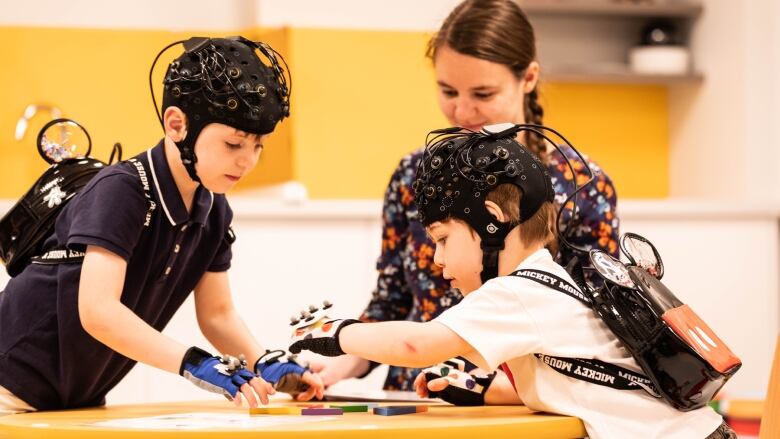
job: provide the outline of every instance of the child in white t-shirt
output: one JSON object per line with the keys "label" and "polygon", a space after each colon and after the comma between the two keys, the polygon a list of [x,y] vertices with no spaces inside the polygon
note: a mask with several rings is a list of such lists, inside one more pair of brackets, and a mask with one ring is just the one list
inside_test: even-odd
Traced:
{"label": "child in white t-shirt", "polygon": [[[377,362],[410,367],[426,367],[460,355],[487,371],[503,371],[479,378],[462,372],[449,373],[444,365],[429,370],[445,370],[429,383],[423,373],[414,384],[423,397],[431,391],[455,404],[525,404],[531,409],[574,416],[583,420],[590,438],[723,438],[736,437],[719,415],[707,406],[688,412],[678,411],[662,399],[654,398],[637,385],[636,390],[620,390],[595,383],[610,377],[565,361],[569,358],[597,359],[641,374],[640,366],[596,314],[582,303],[548,285],[581,294],[566,270],[555,263],[547,247],[555,247],[555,213],[552,186],[545,167],[514,139],[516,131],[488,127],[484,133],[436,132],[441,136],[429,144],[418,170],[415,192],[420,218],[436,245],[434,262],[443,268],[444,277],[463,293],[465,299],[429,323],[389,322],[362,324],[354,320],[332,320],[317,328],[305,328],[296,332],[290,350],[295,353],[303,349],[330,356],[348,353]],[[587,376],[589,381],[569,377],[551,368],[549,362]],[[546,276],[547,284],[528,277]]]}

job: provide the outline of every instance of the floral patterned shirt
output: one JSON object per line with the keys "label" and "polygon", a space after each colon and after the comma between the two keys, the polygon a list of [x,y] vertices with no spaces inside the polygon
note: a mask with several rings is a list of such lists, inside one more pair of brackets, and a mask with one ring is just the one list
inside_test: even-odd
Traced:
{"label": "floral patterned shirt", "polygon": [[[417,210],[414,200],[412,185],[422,153],[421,149],[404,157],[393,174],[385,194],[383,212],[382,252],[377,262],[378,277],[377,284],[371,300],[359,319],[369,322],[397,320],[424,322],[432,320],[445,310],[459,302],[463,296],[443,278],[441,268],[433,263],[435,244],[429,239],[423,226],[417,219]],[[573,230],[566,230],[571,213],[570,205],[564,212],[561,226],[571,244],[587,248],[600,248],[617,257],[619,220],[616,214],[617,197],[610,178],[593,162],[585,157],[595,176],[594,183],[578,195],[578,213],[571,225]],[[557,150],[547,155],[548,168],[559,205],[574,190],[573,175],[564,157]],[[413,390],[413,382],[420,370],[391,366],[385,385],[387,390]],[[588,178],[575,154],[565,149],[577,176],[578,184],[583,184]],[[562,246],[557,261],[564,265],[574,255]]]}

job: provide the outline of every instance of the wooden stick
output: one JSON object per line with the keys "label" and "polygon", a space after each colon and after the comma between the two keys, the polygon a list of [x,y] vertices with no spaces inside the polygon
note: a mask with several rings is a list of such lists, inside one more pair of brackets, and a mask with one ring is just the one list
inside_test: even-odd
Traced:
{"label": "wooden stick", "polygon": [[765,439],[780,438],[780,334],[777,341],[771,374],[760,429],[759,439]]}

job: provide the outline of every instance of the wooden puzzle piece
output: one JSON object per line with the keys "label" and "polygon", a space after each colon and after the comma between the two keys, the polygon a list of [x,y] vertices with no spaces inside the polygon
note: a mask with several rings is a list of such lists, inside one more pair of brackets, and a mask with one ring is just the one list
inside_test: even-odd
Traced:
{"label": "wooden puzzle piece", "polygon": [[406,405],[402,406],[393,406],[377,407],[372,410],[375,415],[387,416],[391,416],[407,414],[422,413],[428,411],[428,406],[422,405],[417,406],[411,405]]}
{"label": "wooden puzzle piece", "polygon": [[340,408],[327,408],[321,407],[323,408],[305,408],[301,411],[301,415],[341,415],[345,412]]}
{"label": "wooden puzzle piece", "polygon": [[301,411],[305,408],[301,407],[260,407],[256,408],[249,408],[249,415],[301,415]]}

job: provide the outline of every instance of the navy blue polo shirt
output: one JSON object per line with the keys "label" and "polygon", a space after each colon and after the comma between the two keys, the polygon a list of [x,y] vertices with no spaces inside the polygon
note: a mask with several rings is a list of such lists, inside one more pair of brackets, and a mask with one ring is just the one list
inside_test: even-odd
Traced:
{"label": "navy blue polo shirt", "polygon": [[[232,219],[232,212],[224,196],[213,194],[201,186],[197,189],[191,213],[187,212],[166,160],[164,145],[161,141],[156,147],[136,156],[145,166],[152,199],[157,203],[148,225],[144,225],[150,204],[145,197],[139,175],[133,165],[125,162],[105,168],[96,175],[83,190],[66,205],[57,219],[54,234],[47,239],[47,246],[65,245],[81,251],[88,245],[100,246],[124,258],[128,264],[121,301],[148,324],[161,332],[206,271],[224,271],[229,268],[232,254],[225,236]],[[43,410],[102,405],[106,394],[131,370],[135,362],[105,346],[85,332],[79,319],[78,298],[81,262],[55,265],[30,264],[21,274],[10,280],[0,296],[0,385],[35,408]]]}

